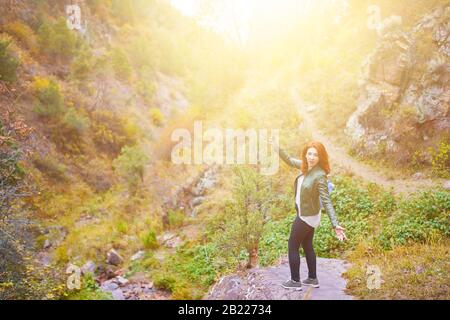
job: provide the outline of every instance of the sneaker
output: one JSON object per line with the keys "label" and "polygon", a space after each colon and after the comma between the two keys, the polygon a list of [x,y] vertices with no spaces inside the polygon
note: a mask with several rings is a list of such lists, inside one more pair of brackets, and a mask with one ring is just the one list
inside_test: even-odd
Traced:
{"label": "sneaker", "polygon": [[308,278],[304,280],[303,279],[302,284],[303,284],[307,286],[311,286],[315,288],[319,288],[319,283],[317,278],[313,279],[314,278]]}
{"label": "sneaker", "polygon": [[282,283],[282,287],[286,289],[293,289],[297,291],[301,291],[302,289],[302,283],[299,281],[295,281],[291,279],[288,280]]}

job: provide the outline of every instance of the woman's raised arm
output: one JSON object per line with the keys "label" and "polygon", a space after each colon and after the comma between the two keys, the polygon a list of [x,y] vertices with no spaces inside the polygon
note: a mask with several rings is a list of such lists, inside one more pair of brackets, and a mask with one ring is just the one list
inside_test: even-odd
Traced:
{"label": "woman's raised arm", "polygon": [[288,165],[294,168],[301,169],[302,161],[302,160],[289,156],[284,150],[280,148],[276,142],[270,139],[271,140],[269,140],[272,145],[279,154],[279,155],[284,162]]}

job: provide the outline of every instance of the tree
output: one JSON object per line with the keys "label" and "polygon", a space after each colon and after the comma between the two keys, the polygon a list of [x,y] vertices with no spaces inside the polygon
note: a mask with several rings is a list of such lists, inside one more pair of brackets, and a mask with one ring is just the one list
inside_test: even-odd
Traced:
{"label": "tree", "polygon": [[239,255],[242,249],[245,249],[248,255],[247,268],[255,267],[258,263],[258,249],[259,241],[262,235],[265,222],[267,221],[272,199],[271,186],[270,182],[267,177],[259,174],[255,169],[250,167],[239,166],[234,169],[236,176],[233,187],[233,195],[232,200],[227,202],[225,210],[225,223],[223,227],[223,232],[218,233],[218,242],[223,251]]}
{"label": "tree", "polygon": [[137,146],[124,146],[121,151],[121,154],[113,162],[113,166],[115,171],[119,173],[128,183],[129,188],[132,194],[136,192],[140,182],[143,182],[144,172],[145,165],[148,159],[147,155],[143,151],[140,147],[136,145]]}

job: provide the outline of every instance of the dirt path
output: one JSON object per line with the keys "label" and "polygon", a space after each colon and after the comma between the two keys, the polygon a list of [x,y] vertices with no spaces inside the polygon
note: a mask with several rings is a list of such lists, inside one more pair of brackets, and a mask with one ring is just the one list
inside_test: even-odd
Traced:
{"label": "dirt path", "polygon": [[389,179],[384,177],[382,173],[378,172],[373,168],[351,157],[344,148],[338,146],[333,142],[318,129],[312,115],[307,110],[307,106],[302,100],[296,87],[291,88],[291,97],[297,109],[299,114],[305,121],[298,127],[302,131],[307,131],[311,132],[312,139],[320,141],[325,145],[330,156],[330,162],[342,168],[367,181],[375,183],[388,189],[392,188],[395,194],[399,194],[404,193],[408,194],[422,189],[432,187],[438,184],[442,185],[443,181],[441,178],[435,181],[428,179]]}

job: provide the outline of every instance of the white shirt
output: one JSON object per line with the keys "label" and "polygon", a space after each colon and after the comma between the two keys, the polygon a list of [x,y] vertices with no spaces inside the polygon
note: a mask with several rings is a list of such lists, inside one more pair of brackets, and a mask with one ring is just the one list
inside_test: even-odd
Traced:
{"label": "white shirt", "polygon": [[300,176],[297,183],[296,198],[296,202],[298,207],[299,213],[299,218],[309,225],[314,228],[317,228],[320,224],[321,216],[321,212],[320,208],[318,214],[310,216],[302,216],[301,213],[300,199],[301,187],[302,183],[304,179],[304,175],[303,175],[301,176]]}

